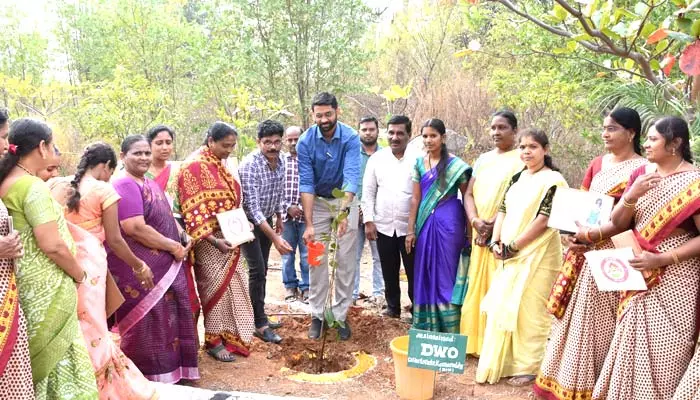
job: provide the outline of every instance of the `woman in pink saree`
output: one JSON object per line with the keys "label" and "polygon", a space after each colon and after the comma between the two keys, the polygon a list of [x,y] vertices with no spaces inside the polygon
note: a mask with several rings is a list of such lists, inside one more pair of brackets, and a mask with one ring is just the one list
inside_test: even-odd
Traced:
{"label": "woman in pink saree", "polygon": [[144,287],[153,287],[152,274],[150,268],[133,254],[120,234],[117,216],[117,207],[120,197],[108,182],[116,165],[116,156],[111,147],[103,143],[96,143],[88,147],[83,154],[74,177],[69,181],[65,178],[51,183],[52,191],[59,201],[68,203],[65,212],[69,229],[77,247],[76,257],[90,278],[78,288],[78,316],[93,366],[100,399],[118,399],[141,400],[158,398],[155,387],[123,353],[116,342],[118,336],[108,331],[105,300],[107,273],[107,255],[102,243],[106,241],[114,251],[134,269],[134,275],[145,282]]}

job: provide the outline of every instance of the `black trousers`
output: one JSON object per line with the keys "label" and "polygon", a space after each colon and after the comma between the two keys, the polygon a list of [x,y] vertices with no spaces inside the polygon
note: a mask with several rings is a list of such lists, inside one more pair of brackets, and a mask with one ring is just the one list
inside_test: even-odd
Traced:
{"label": "black trousers", "polygon": [[377,243],[385,286],[385,296],[387,304],[387,308],[392,312],[397,313],[401,313],[401,294],[399,276],[402,259],[406,273],[408,282],[408,294],[409,298],[413,304],[414,253],[407,254],[405,246],[405,236],[389,236],[377,232]]}
{"label": "black trousers", "polygon": [[[254,231],[255,240],[241,245],[241,251],[247,262],[249,271],[249,292],[254,313],[255,327],[260,328],[268,325],[268,319],[265,310],[266,278],[270,249],[272,244],[269,238],[263,232],[259,226],[255,226]],[[267,222],[272,226],[272,221],[270,217]]]}

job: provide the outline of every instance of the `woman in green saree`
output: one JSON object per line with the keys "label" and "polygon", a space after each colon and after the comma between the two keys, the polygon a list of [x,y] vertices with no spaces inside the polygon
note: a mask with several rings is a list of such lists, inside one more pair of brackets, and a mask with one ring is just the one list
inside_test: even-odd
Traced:
{"label": "woman in green saree", "polygon": [[21,119],[11,124],[8,151],[0,160],[0,195],[13,219],[14,227],[20,234],[25,253],[23,257],[17,260],[17,281],[21,307],[26,315],[30,357],[36,399],[96,399],[98,395],[92,366],[78,322],[76,286],[90,279],[73,256],[75,247],[62,212],[62,207],[53,199],[47,185],[35,175],[47,169],[53,158],[52,131],[45,123],[30,119]]}

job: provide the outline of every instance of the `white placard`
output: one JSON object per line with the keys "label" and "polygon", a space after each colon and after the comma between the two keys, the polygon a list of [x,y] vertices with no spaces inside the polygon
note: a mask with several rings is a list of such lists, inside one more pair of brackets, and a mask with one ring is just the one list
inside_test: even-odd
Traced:
{"label": "white placard", "polygon": [[624,248],[592,251],[583,254],[587,260],[598,289],[604,291],[647,290],[647,286],[641,272],[634,269],[629,265],[629,260],[635,257],[631,247]]}
{"label": "white placard", "polygon": [[609,221],[614,203],[614,199],[610,196],[596,192],[586,191],[569,188],[557,188],[553,199],[552,208],[548,221],[548,226],[566,232],[574,233],[578,231],[576,222],[588,227],[596,227]]}
{"label": "white placard", "polygon": [[221,213],[216,215],[218,221],[225,239],[233,245],[234,247],[247,242],[254,240],[255,238],[250,226],[250,224],[242,208],[240,208]]}

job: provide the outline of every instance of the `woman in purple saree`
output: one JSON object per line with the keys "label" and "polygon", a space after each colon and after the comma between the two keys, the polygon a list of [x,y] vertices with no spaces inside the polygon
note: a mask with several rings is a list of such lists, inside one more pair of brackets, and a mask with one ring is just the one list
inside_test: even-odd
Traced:
{"label": "woman in purple saree", "polygon": [[190,248],[180,245],[179,231],[166,196],[154,181],[144,177],[151,161],[150,147],[145,137],[139,135],[127,137],[122,144],[122,157],[125,167],[125,174],[111,182],[122,199],[118,205],[119,218],[123,237],[135,255],[146,263],[153,272],[154,289],[144,290],[129,266],[108,249],[108,267],[126,301],[115,313],[115,324],[112,329],[121,335],[121,349],[134,363],[149,380],[166,383],[174,383],[182,379],[199,379],[199,372],[197,366],[197,342],[189,302],[187,281],[181,262]]}
{"label": "woman in purple saree", "polygon": [[413,328],[425,330],[455,333],[459,333],[461,306],[452,301],[462,249],[470,242],[466,238],[466,214],[464,206],[457,197],[458,190],[464,196],[471,171],[471,167],[459,158],[449,154],[444,143],[446,129],[442,121],[437,119],[430,119],[420,128],[426,150],[426,155],[417,159],[413,176],[414,185],[406,247],[409,253],[415,244]]}

